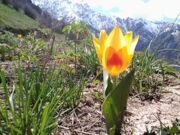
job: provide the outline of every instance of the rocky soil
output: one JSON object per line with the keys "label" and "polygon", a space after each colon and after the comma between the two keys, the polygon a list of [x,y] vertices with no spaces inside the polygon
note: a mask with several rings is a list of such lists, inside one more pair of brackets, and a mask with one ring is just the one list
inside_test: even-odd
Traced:
{"label": "rocky soil", "polygon": [[[143,135],[147,130],[152,131],[156,131],[159,129],[161,121],[163,124],[163,126],[171,126],[173,121],[177,118],[180,119],[180,82],[177,78],[176,80],[172,80],[168,86],[162,88],[161,97],[159,101],[154,100],[150,101],[147,100],[143,101],[137,96],[130,97],[128,103],[126,118],[125,123],[123,129],[123,135]],[[99,96],[102,92],[102,85],[91,85],[85,89],[81,103],[76,108],[71,111],[70,115],[64,115],[64,118],[59,119],[59,123],[58,130],[56,135],[106,135],[105,125],[104,120],[102,116],[101,109],[101,105],[102,101],[101,96]]]}

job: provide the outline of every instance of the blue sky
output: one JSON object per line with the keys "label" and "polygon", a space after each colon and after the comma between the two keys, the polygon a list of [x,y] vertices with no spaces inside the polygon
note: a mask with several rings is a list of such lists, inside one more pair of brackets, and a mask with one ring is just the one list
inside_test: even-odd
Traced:
{"label": "blue sky", "polygon": [[[128,17],[137,18],[143,18],[154,21],[167,20],[167,18],[173,22],[173,21],[177,16],[180,12],[180,0],[84,0],[87,1],[91,6],[91,7],[100,12],[104,14],[118,16],[124,18]],[[177,22],[180,22],[180,18],[178,19],[179,21]]]}

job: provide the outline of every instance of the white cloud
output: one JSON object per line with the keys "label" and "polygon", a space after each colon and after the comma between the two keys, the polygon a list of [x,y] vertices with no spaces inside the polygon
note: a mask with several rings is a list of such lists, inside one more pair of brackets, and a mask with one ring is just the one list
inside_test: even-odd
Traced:
{"label": "white cloud", "polygon": [[[175,19],[178,14],[180,11],[180,0],[125,0],[84,0],[87,1],[93,8],[97,9],[105,14],[113,14],[122,17],[132,17],[137,18],[142,17],[151,20],[162,20],[165,18],[170,18]],[[116,9],[117,10],[114,10],[112,9]],[[147,2],[144,2],[145,1]]]}

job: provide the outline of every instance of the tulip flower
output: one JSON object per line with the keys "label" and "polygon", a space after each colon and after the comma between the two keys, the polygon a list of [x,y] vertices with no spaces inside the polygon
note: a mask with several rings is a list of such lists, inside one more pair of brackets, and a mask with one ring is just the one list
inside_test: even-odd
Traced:
{"label": "tulip flower", "polygon": [[[133,33],[131,32],[127,32],[124,36],[123,34],[120,28],[121,27],[115,26],[112,31],[108,36],[104,30],[103,29],[100,33],[99,38],[94,37],[93,40],[94,45],[97,55],[98,59],[100,63],[103,67],[104,97],[104,101],[102,105],[102,111],[105,119],[107,130],[108,135],[113,135],[120,134],[122,126],[122,124],[124,116],[124,112],[127,105],[128,96],[130,92],[130,86],[131,86],[134,75],[134,69],[130,72],[117,84],[117,76],[127,68],[131,62],[132,59],[134,54],[135,48],[137,44],[139,37],[140,36],[135,36],[137,37],[133,38]],[[111,77],[108,76],[111,75]]]}
{"label": "tulip flower", "polygon": [[124,36],[123,34],[120,28],[121,27],[115,26],[112,31],[108,36],[104,30],[103,29],[100,33],[99,39],[95,37],[94,36],[93,41],[98,58],[100,63],[107,72],[112,76],[117,76],[126,69],[131,62],[131,61],[133,57],[135,48],[137,44],[139,37],[140,36],[136,36],[133,40],[133,33],[131,32],[127,32]]}

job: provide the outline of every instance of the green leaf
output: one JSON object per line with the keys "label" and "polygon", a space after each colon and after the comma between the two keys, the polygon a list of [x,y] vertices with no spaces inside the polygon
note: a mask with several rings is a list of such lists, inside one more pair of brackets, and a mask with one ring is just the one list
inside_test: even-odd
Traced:
{"label": "green leaf", "polygon": [[45,105],[44,110],[42,116],[42,120],[40,130],[40,134],[45,134],[45,131],[46,125],[48,121],[48,115],[50,107],[49,109],[49,105],[48,101]]}
{"label": "green leaf", "polygon": [[130,87],[134,76],[134,70],[132,70],[126,77],[122,79],[122,80],[115,88],[111,90],[104,102],[102,106],[103,114],[105,118],[107,129],[108,133],[110,133],[110,130],[115,127],[116,127],[115,131],[116,133],[114,134],[119,134],[117,133],[121,131],[120,130],[122,125],[123,117],[123,113],[126,107],[127,103],[128,96],[130,91]]}
{"label": "green leaf", "polygon": [[115,131],[116,128],[115,125],[110,129],[109,134],[110,135],[115,135],[116,132]]}

